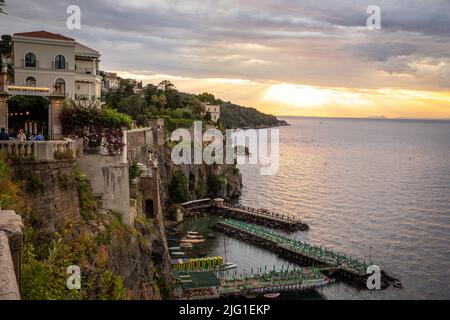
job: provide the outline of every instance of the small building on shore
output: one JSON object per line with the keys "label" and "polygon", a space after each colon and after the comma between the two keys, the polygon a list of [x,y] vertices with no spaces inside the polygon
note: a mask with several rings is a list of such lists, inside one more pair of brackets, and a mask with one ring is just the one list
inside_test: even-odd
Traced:
{"label": "small building on shore", "polygon": [[204,104],[205,108],[205,113],[209,113],[211,116],[211,120],[215,122],[217,122],[220,118],[220,105]]}

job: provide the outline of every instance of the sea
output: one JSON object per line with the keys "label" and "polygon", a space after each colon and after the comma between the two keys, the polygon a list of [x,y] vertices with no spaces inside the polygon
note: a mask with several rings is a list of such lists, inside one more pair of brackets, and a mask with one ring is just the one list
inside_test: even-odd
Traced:
{"label": "sea", "polygon": [[[390,287],[384,290],[362,290],[340,281],[323,288],[294,295],[284,295],[284,299],[450,299],[450,121],[285,117],[290,126],[279,127],[280,145],[279,172],[275,175],[260,175],[260,166],[247,164],[239,166],[243,179],[243,190],[238,202],[244,205],[259,207],[296,215],[309,225],[309,231],[292,233],[290,237],[336,250],[379,266],[390,275],[400,280],[404,288]],[[209,218],[186,222],[187,228],[193,227],[215,235],[214,239],[208,241],[204,249],[208,255],[225,255],[227,260],[237,264],[237,273],[257,272],[261,268],[286,268],[290,263],[265,250],[218,233],[212,228],[219,218]]]}

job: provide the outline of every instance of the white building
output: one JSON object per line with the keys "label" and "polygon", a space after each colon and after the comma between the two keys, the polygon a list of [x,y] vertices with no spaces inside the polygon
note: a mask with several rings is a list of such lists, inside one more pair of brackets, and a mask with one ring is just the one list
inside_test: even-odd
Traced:
{"label": "white building", "polygon": [[13,35],[13,49],[12,58],[14,73],[14,84],[17,86],[27,86],[43,88],[49,88],[51,92],[63,95],[69,99],[96,102],[100,102],[101,94],[101,79],[99,72],[100,53],[97,51],[79,43],[73,39],[57,34],[44,31],[17,33]]}
{"label": "white building", "polygon": [[120,82],[118,78],[117,73],[103,72],[102,71],[103,79],[103,88],[107,91],[113,90],[111,91],[117,90],[120,86]]}
{"label": "white building", "polygon": [[220,118],[220,105],[216,105],[206,104],[205,105],[206,112],[208,112],[212,115],[211,116],[212,121],[217,122]]}

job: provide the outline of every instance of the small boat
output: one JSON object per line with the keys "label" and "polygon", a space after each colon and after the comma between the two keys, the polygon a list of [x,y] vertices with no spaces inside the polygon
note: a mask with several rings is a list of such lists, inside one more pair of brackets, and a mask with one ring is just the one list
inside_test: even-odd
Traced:
{"label": "small boat", "polygon": [[237,265],[231,262],[226,262],[223,266],[222,264],[221,270],[228,270],[237,268]]}
{"label": "small boat", "polygon": [[185,253],[183,252],[171,252],[171,255],[176,256],[185,256]]}
{"label": "small boat", "polygon": [[186,238],[191,239],[203,239],[203,236],[197,232],[188,232],[188,233],[186,237]]}
{"label": "small boat", "polygon": [[195,244],[200,244],[205,242],[205,240],[203,236],[200,233],[192,231],[188,231],[187,235],[183,238],[182,237],[181,242],[182,244],[186,243]]}
{"label": "small boat", "polygon": [[189,249],[193,248],[193,244],[191,243],[185,242],[187,243],[182,243],[181,242],[180,247],[184,248]]}
{"label": "small boat", "polygon": [[189,238],[182,238],[181,240],[181,244],[189,243],[192,244],[200,244],[205,242],[206,241],[202,238],[195,239]]}
{"label": "small boat", "polygon": [[269,294],[264,294],[263,296],[264,298],[274,300],[280,298],[281,294],[279,293],[267,293]]}
{"label": "small boat", "polygon": [[172,251],[179,251],[180,249],[180,247],[170,247],[169,250]]}

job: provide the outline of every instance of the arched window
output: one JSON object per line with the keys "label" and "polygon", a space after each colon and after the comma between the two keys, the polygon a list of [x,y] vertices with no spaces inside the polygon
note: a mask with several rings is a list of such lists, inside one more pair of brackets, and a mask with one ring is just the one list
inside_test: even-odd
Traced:
{"label": "arched window", "polygon": [[36,79],[34,77],[30,76],[28,77],[27,77],[25,81],[26,85],[26,86],[30,86],[35,87],[37,83]]}
{"label": "arched window", "polygon": [[28,67],[36,67],[36,58],[35,54],[30,52],[25,55],[25,66]]}
{"label": "arched window", "polygon": [[56,56],[55,61],[55,69],[65,69],[66,67],[65,57],[61,55],[57,55],[59,56]]}
{"label": "arched window", "polygon": [[55,91],[55,93],[57,93],[65,95],[65,83],[64,79],[58,78],[55,82],[55,87],[54,85]]}

